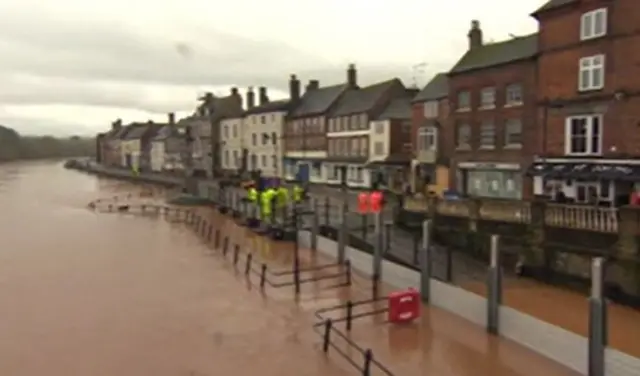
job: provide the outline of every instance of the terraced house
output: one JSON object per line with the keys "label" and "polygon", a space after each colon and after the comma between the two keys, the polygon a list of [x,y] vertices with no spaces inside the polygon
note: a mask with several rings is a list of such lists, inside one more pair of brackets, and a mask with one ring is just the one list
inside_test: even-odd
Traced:
{"label": "terraced house", "polygon": [[327,157],[324,169],[324,174],[327,183],[332,184],[340,183],[340,172],[342,168],[346,168],[348,185],[355,187],[365,187],[371,185],[371,173],[365,166],[370,156],[370,134],[371,126],[370,122],[383,112],[392,99],[405,95],[405,89],[400,79],[395,79],[360,88],[357,84],[357,73],[354,66],[350,66],[348,70],[347,79],[348,88],[338,101],[335,107],[328,116],[327,143]]}
{"label": "terraced house", "polygon": [[281,177],[283,173],[283,147],[282,143],[283,137],[282,132],[285,124],[287,112],[291,102],[287,100],[270,101],[266,87],[260,87],[258,94],[258,104],[254,105],[253,92],[248,98],[248,108],[244,115],[244,127],[243,134],[247,139],[243,142],[246,150],[245,154],[248,156],[250,169],[260,170],[263,176],[270,177]]}
{"label": "terraced house", "polygon": [[[410,177],[410,165],[412,157],[411,120],[411,99],[417,94],[417,89],[407,89],[404,96],[390,100],[382,112],[370,120],[369,139],[369,158],[364,173],[367,178],[372,178],[377,183],[379,188],[385,188],[398,192],[404,189]],[[368,183],[362,185],[369,187]]]}
{"label": "terraced house", "polygon": [[449,162],[449,153],[452,149],[453,129],[449,121],[449,89],[447,73],[439,73],[412,99],[412,129],[411,134],[413,149],[413,158],[411,162],[411,169],[412,173],[410,179],[412,191],[418,193],[432,193],[440,196],[450,187]]}
{"label": "terraced house", "polygon": [[451,121],[456,132],[452,150],[448,151],[451,156],[451,168],[455,169],[452,182],[458,191],[470,196],[518,199],[530,196],[530,185],[525,182],[523,176],[531,161],[536,149],[536,61],[538,34],[519,37],[496,43],[484,43],[479,21],[473,21],[468,35],[469,49],[449,72],[449,102],[451,106]]}
{"label": "terraced house", "polygon": [[636,0],[597,1],[572,0],[551,0],[532,14],[539,22],[538,96],[540,100],[539,114],[541,133],[539,140],[540,155],[529,171],[534,177],[534,193],[557,197],[562,192],[567,201],[581,203],[597,203],[604,206],[627,204],[630,192],[637,188],[640,181],[640,80],[640,2]]}
{"label": "terraced house", "polygon": [[[325,179],[323,175],[323,162],[327,157],[327,148],[326,125],[327,116],[338,100],[348,88],[349,84],[341,84],[324,87],[320,87],[319,80],[310,80],[302,97],[300,89],[300,82],[296,75],[292,75],[289,83],[291,107],[284,129],[284,162],[285,176],[287,180],[294,179],[319,183],[324,183]],[[353,85],[355,85],[355,67],[350,67],[348,75],[353,75]]]}

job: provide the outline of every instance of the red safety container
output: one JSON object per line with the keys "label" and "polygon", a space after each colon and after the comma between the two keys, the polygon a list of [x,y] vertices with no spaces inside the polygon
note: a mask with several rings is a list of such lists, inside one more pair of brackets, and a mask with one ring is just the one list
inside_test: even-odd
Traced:
{"label": "red safety container", "polygon": [[409,289],[392,292],[388,297],[388,304],[389,308],[388,313],[388,321],[392,323],[407,323],[416,319],[420,314],[420,295],[418,291],[412,288],[407,288]]}
{"label": "red safety container", "polygon": [[370,201],[371,211],[375,213],[377,213],[381,212],[382,208],[383,200],[383,194],[379,191],[375,191],[370,194]]}
{"label": "red safety container", "polygon": [[358,210],[361,214],[365,214],[369,213],[371,209],[370,206],[370,198],[368,193],[367,192],[363,192],[358,195]]}

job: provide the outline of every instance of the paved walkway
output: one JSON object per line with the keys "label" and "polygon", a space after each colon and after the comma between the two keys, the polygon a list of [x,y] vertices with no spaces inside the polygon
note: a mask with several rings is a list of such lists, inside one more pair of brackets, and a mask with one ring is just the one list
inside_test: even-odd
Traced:
{"label": "paved walkway", "polygon": [[[508,340],[487,335],[484,330],[457,317],[435,308],[423,307],[422,318],[411,326],[394,326],[384,323],[381,317],[370,317],[356,320],[350,336],[362,347],[372,349],[375,357],[393,371],[395,375],[430,375],[447,376],[488,374],[496,376],[519,375],[575,375],[575,373]],[[218,224],[223,231],[231,237],[233,243],[237,242],[253,249],[269,261],[270,265],[286,268],[290,266],[293,251],[291,243],[276,243],[260,238],[229,220],[207,209],[208,218]],[[328,289],[326,283],[306,285],[300,302],[293,310],[304,317],[313,317],[313,310],[332,305],[350,298],[354,300],[369,297],[370,283],[361,276],[356,276],[353,288]],[[268,310],[271,306],[295,301],[288,291],[268,288],[263,296],[256,291],[256,299],[261,299]],[[300,250],[304,264],[325,263],[331,261],[312,254],[310,250]],[[357,361],[361,361],[361,355],[344,344],[337,343]],[[335,353],[330,352],[328,358],[335,362],[347,364]],[[319,338],[315,341],[319,359],[325,357],[318,348]],[[379,304],[360,308],[364,310],[377,308]],[[386,292],[391,289],[385,285]],[[255,289],[254,281],[251,288]]]}

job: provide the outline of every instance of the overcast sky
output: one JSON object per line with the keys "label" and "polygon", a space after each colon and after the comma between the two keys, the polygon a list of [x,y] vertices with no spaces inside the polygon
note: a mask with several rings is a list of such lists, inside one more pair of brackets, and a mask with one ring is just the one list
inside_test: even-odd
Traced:
{"label": "overcast sky", "polygon": [[[465,0],[443,1],[407,0],[273,0],[269,1],[247,0],[112,0],[105,2],[70,0],[0,0],[0,124],[12,127],[25,134],[90,134],[106,129],[113,119],[120,117],[126,122],[146,119],[164,120],[168,111],[192,111],[197,95],[207,90],[225,94],[231,87],[268,86],[272,98],[285,96],[289,74],[296,73],[304,81],[318,78],[323,86],[344,81],[346,64],[357,63],[361,85],[398,76],[409,86],[415,81],[423,86],[434,73],[449,69],[467,48],[466,34],[472,19],[480,20],[486,40],[499,40],[536,31],[536,23],[528,15],[545,1],[541,0]],[[413,67],[425,62],[423,69]]]}

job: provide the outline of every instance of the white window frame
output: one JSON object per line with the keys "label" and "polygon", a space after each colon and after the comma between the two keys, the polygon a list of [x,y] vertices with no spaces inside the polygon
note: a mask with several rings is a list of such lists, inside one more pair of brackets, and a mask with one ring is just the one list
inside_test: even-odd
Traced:
{"label": "white window frame", "polygon": [[438,101],[429,101],[424,103],[424,117],[430,119],[437,118],[439,115],[439,105]]}
{"label": "white window frame", "polygon": [[384,156],[385,154],[385,142],[383,141],[377,141],[374,143],[374,147],[373,154],[376,156]]}
{"label": "white window frame", "polygon": [[375,121],[374,132],[374,133],[378,135],[382,135],[385,133],[386,123],[385,121],[377,121],[376,123]]}
{"label": "white window frame", "polygon": [[437,141],[438,129],[433,126],[423,126],[418,129],[418,151],[437,151]]}
{"label": "white window frame", "polygon": [[494,87],[485,87],[481,89],[481,101],[480,108],[483,109],[494,109],[496,106],[496,88]]}
{"label": "white window frame", "polygon": [[[461,112],[471,111],[471,103],[472,99],[471,96],[471,92],[467,90],[464,90],[457,93],[456,111]],[[467,102],[465,106],[461,105],[461,99],[463,96],[465,97]]]}
{"label": "white window frame", "polygon": [[[593,155],[602,155],[603,139],[603,116],[600,114],[587,114],[585,115],[579,115],[567,117],[565,124],[565,154],[568,155],[578,156]],[[572,121],[580,119],[586,120],[586,151],[575,151],[571,150],[572,146],[572,140],[574,137],[572,133]],[[594,119],[598,119],[599,128],[597,135],[594,135]],[[597,150],[593,150],[593,144],[592,139],[597,137]]]}
{"label": "white window frame", "polygon": [[[580,30],[580,39],[583,41],[598,38],[607,35],[608,13],[607,8],[600,8],[595,10],[584,13],[581,17]],[[601,24],[602,25],[598,25],[597,20],[600,20]]]}
{"label": "white window frame", "polygon": [[[579,60],[578,86],[579,91],[585,91],[600,90],[604,88],[605,84],[605,54],[593,55],[595,56],[584,57]],[[593,84],[596,74],[599,78],[599,84],[595,85]],[[587,74],[588,79],[585,80],[584,74]]]}
{"label": "white window frame", "polygon": [[[514,83],[507,86],[505,92],[505,106],[509,107],[510,106],[519,106],[523,104],[523,85],[519,83]],[[519,99],[515,99],[513,98],[519,95]]]}

